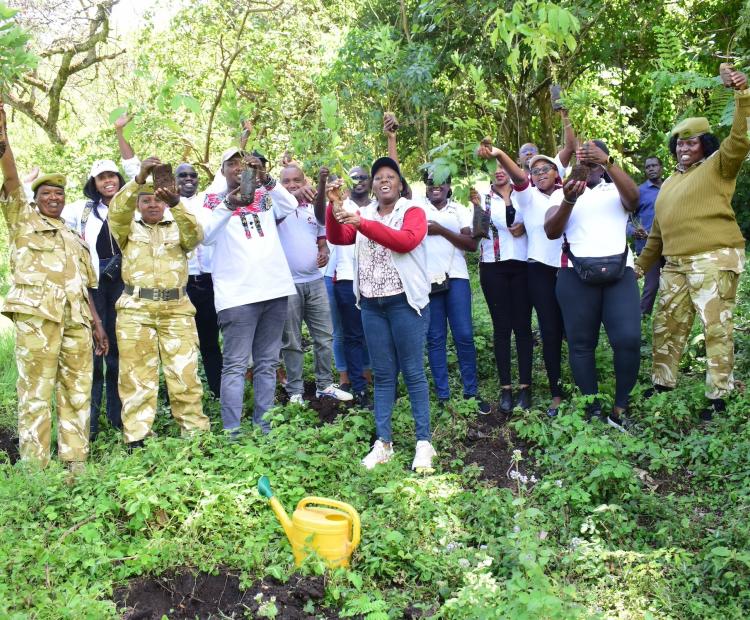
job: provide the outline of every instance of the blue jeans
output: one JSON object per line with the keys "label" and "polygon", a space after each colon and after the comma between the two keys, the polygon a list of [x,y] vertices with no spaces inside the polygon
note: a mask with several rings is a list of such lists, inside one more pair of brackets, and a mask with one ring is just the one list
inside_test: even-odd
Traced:
{"label": "blue jeans", "polygon": [[343,325],[345,348],[345,356],[347,369],[352,388],[355,393],[361,393],[367,389],[367,383],[363,376],[366,352],[362,318],[360,310],[356,305],[356,300],[353,290],[353,284],[351,280],[343,280],[334,283],[334,294]]}
{"label": "blue jeans", "polygon": [[427,335],[427,349],[429,363],[438,399],[445,400],[450,397],[447,356],[447,331],[449,323],[456,350],[463,386],[463,394],[468,397],[476,396],[478,388],[477,379],[476,351],[473,338],[471,290],[469,280],[462,278],[450,278],[450,287],[446,293],[430,296],[429,313],[430,317]]}
{"label": "blue jeans", "polygon": [[374,413],[377,437],[386,442],[392,442],[391,419],[399,368],[401,369],[408,392],[418,440],[430,440],[430,417],[428,385],[424,365],[424,352],[426,332],[429,321],[429,305],[422,309],[421,316],[407,303],[406,294],[402,294],[377,298],[360,298],[362,321],[370,355],[374,380]]}
{"label": "blue jeans", "polygon": [[325,276],[324,279],[329,301],[331,319],[333,327],[333,354],[336,370],[340,372],[347,371],[347,366],[345,352],[345,345],[343,327],[341,316],[335,298],[333,277]]}
{"label": "blue jeans", "polygon": [[[121,276],[112,279],[104,275],[100,275],[98,288],[92,290],[92,298],[109,341],[109,350],[106,356],[94,356],[92,388],[91,397],[91,418],[90,433],[95,436],[99,430],[99,417],[103,394],[106,393],[106,416],[112,427],[116,429],[122,429],[121,412],[122,406],[118,391],[119,361],[119,353],[115,328],[116,322],[116,314],[115,305],[124,290],[124,284]],[[99,264],[101,273],[112,259],[100,259]]]}

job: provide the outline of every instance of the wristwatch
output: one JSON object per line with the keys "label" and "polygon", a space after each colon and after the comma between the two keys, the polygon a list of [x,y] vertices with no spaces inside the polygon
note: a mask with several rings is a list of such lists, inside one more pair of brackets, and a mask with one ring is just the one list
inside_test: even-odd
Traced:
{"label": "wristwatch", "polygon": [[606,164],[603,166],[608,170],[616,163],[614,157],[611,155],[609,155]]}

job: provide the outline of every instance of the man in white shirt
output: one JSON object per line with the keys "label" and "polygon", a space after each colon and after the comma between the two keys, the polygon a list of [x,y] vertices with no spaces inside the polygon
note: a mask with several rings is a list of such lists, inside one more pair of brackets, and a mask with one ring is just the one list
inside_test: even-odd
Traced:
{"label": "man in white shirt", "polygon": [[[332,378],[332,360],[333,328],[325,283],[320,268],[327,264],[329,256],[324,227],[317,222],[313,205],[309,202],[301,202],[292,214],[288,215],[278,226],[279,236],[290,267],[297,294],[289,297],[287,318],[284,332],[282,352],[287,374],[286,390],[290,397],[290,402],[303,404],[303,383],[302,379],[304,351],[302,347],[302,321],[304,320],[312,337],[315,364],[316,396],[348,401],[352,399],[352,395],[334,384]],[[307,182],[303,170],[291,162],[280,172],[280,184],[292,194],[306,187],[312,197],[314,192]]]}
{"label": "man in white shirt", "polygon": [[[287,308],[287,296],[297,294],[279,238],[276,223],[295,211],[298,200],[266,173],[260,160],[235,147],[223,152],[221,169],[227,183],[226,191],[205,196],[204,207],[212,209],[212,217],[204,227],[204,244],[214,246],[212,267],[215,305],[219,324],[224,340],[223,365],[221,383],[221,412],[224,429],[234,436],[238,436],[243,405],[244,383],[249,357],[253,357],[254,421],[266,433],[271,425],[262,416],[273,406],[276,382],[275,370],[278,360]],[[242,172],[248,166],[255,168],[260,185],[250,204],[241,198],[239,189]]]}

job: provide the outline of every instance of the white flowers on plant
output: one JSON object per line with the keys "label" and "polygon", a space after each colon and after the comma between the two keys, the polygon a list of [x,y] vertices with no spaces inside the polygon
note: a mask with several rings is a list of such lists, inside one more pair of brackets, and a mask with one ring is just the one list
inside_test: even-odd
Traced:
{"label": "white flowers on plant", "polygon": [[468,569],[471,565],[468,559],[464,558],[459,558],[458,563],[461,568]]}
{"label": "white flowers on plant", "polygon": [[555,481],[555,485],[560,488],[562,488],[563,484],[563,481],[560,479],[559,479]]}

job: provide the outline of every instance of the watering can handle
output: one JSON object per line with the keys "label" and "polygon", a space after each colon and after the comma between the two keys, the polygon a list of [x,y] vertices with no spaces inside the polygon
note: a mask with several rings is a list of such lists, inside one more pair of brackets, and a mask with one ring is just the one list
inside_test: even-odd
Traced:
{"label": "watering can handle", "polygon": [[356,510],[350,505],[339,501],[321,497],[311,496],[300,500],[297,506],[297,510],[303,508],[311,504],[336,508],[346,513],[352,519],[352,538],[350,542],[353,549],[359,545],[361,533],[360,517]]}

